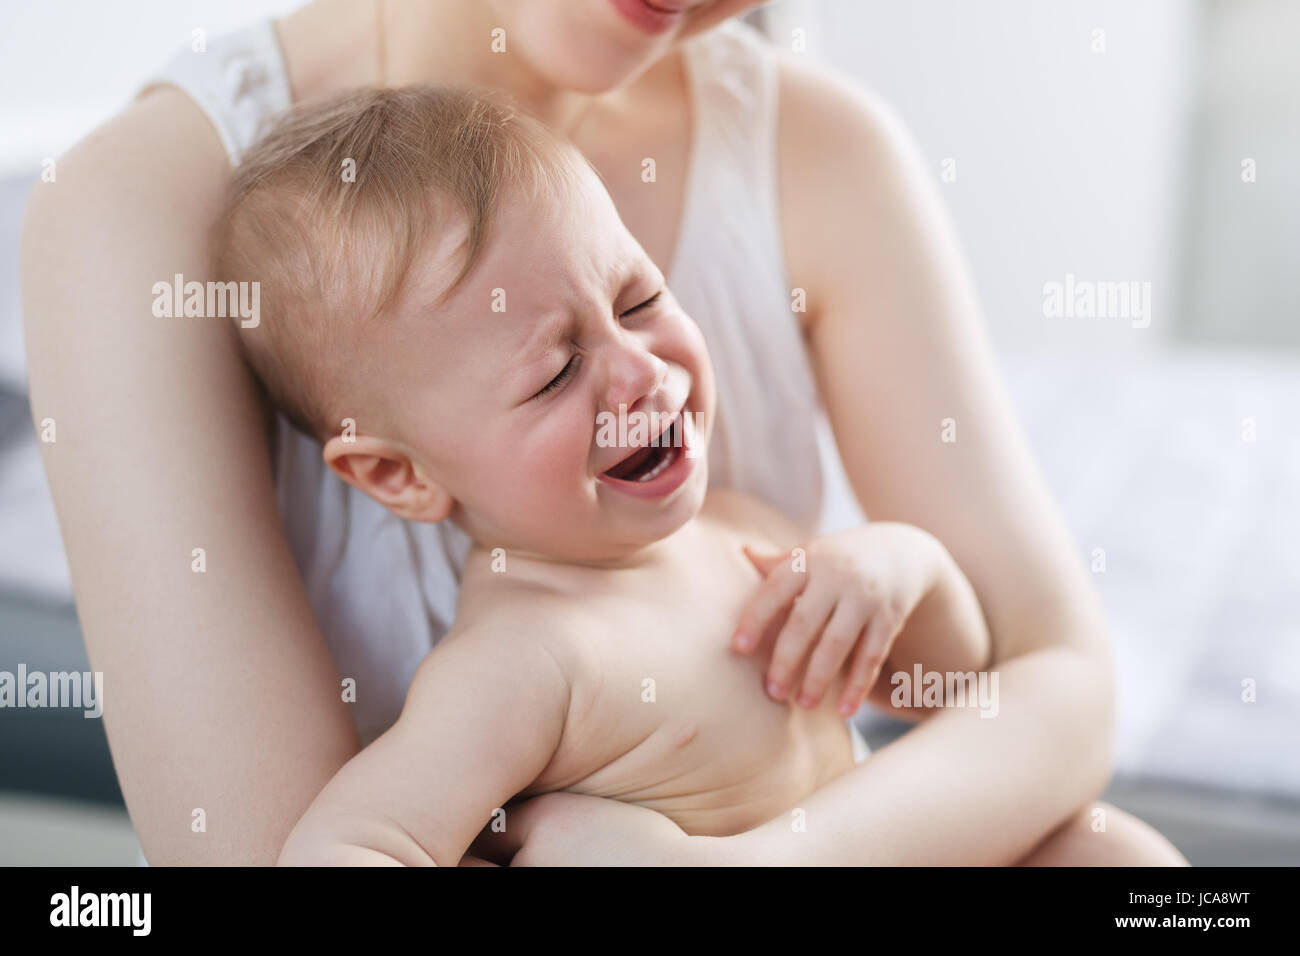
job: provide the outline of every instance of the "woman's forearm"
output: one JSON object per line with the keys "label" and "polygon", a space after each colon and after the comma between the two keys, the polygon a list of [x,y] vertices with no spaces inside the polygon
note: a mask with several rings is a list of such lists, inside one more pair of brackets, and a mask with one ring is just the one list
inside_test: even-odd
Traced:
{"label": "woman's forearm", "polygon": [[765,826],[762,846],[786,847],[806,860],[1010,863],[1067,814],[1101,792],[1108,778],[1113,700],[1104,615],[1068,530],[1032,453],[1002,383],[958,236],[919,147],[897,114],[878,97],[791,62],[783,74],[781,127],[783,219],[787,253],[792,283],[808,290],[810,356],[847,475],[867,515],[922,527],[941,541],[972,584],[990,632],[1000,695],[996,718],[965,709],[940,712],[808,800],[808,833],[786,834],[789,822]]}
{"label": "woman's forearm", "polygon": [[888,656],[887,663],[870,695],[872,702],[882,706],[890,705],[897,717],[914,720],[933,715],[919,708],[891,705],[894,686],[891,680],[892,674],[901,672],[911,676],[916,665],[927,671],[968,673],[986,670],[992,660],[993,644],[981,607],[971,584],[941,542],[924,532],[916,531],[930,541],[929,550],[933,552],[933,583],[925,597],[908,618]]}
{"label": "woman's forearm", "polygon": [[1109,680],[1104,663],[1073,650],[1053,648],[1026,655],[998,667],[999,708],[996,717],[986,718],[975,708],[946,709],[805,799],[798,818],[788,813],[740,836],[708,840],[711,859],[723,863],[774,865],[1006,865],[1021,859],[1074,809],[1101,794],[1109,773],[1110,725]]}

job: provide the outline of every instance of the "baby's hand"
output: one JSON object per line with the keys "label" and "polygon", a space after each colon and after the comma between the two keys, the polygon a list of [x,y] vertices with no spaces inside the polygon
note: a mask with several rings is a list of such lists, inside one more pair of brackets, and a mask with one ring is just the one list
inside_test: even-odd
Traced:
{"label": "baby's hand", "polygon": [[938,581],[943,548],[930,534],[910,525],[881,522],[818,538],[788,554],[758,555],[746,546],[745,553],[765,579],[743,611],[732,645],[738,652],[752,652],[781,612],[790,612],[775,642],[767,676],[767,691],[776,701],[786,700],[806,659],[807,663],[797,701],[801,707],[817,707],[841,667],[847,669],[838,709],[848,717],[858,709],[876,680],[888,653],[911,613]]}

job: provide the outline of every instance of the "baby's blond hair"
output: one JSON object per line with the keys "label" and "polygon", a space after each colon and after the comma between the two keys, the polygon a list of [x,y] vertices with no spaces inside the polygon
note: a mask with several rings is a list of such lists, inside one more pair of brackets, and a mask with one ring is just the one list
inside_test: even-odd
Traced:
{"label": "baby's blond hair", "polygon": [[540,190],[563,195],[574,180],[576,152],[499,94],[465,88],[425,86],[358,91],[293,108],[252,148],[235,172],[231,195],[216,232],[217,268],[221,279],[260,282],[261,321],[257,327],[237,331],[247,358],[277,407],[304,432],[324,441],[351,411],[346,404],[367,371],[357,358],[359,334],[399,296],[413,261],[441,231],[462,224],[466,231],[457,275],[442,297],[449,295],[473,269],[487,241],[494,212],[504,192],[515,188],[524,202]]}

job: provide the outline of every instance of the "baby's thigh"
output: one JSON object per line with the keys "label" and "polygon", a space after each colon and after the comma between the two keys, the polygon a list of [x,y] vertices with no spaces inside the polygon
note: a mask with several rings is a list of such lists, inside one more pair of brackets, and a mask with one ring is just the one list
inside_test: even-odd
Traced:
{"label": "baby's thigh", "polygon": [[1105,803],[1091,803],[1073,815],[1039,844],[1020,864],[1024,866],[1189,866],[1188,862],[1168,840],[1151,826],[1131,814]]}

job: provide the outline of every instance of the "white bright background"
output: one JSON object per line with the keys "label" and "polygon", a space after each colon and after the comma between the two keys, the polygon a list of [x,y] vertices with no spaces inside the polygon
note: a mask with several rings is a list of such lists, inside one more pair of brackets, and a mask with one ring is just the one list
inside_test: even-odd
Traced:
{"label": "white bright background", "polygon": [[[1114,350],[1140,349],[1168,335],[1174,298],[1176,233],[1190,90],[1189,75],[1199,4],[1182,0],[1089,0],[984,0],[960,3],[940,0],[785,0],[772,6],[773,35],[787,38],[795,28],[805,28],[810,53],[882,94],[911,127],[940,183],[940,161],[955,158],[958,181],[940,185],[960,230],[998,345],[1018,349],[1045,346]],[[1080,279],[1153,282],[1152,327],[1135,331],[1122,321],[1048,322],[1042,316],[1043,283],[1063,279],[1071,271]],[[1092,52],[1093,29],[1105,30],[1106,53]]]}
{"label": "white bright background", "polygon": [[278,16],[303,4],[298,0],[44,0],[25,3],[7,0],[0,12],[0,176],[37,167],[41,158],[58,154],[129,101],[141,81],[180,48],[189,46],[194,28],[204,28],[211,35],[229,30],[259,17]]}
{"label": "white bright background", "polygon": [[[958,181],[943,187],[975,271],[986,312],[999,344],[1019,349],[1055,345],[1077,348],[1140,349],[1167,334],[1173,301],[1173,250],[1187,103],[1187,68],[1199,4],[1180,0],[1093,0],[1089,2],[904,0],[782,0],[769,8],[778,39],[795,26],[805,29],[810,52],[881,92],[910,125],[938,174],[943,157],[957,159]],[[300,5],[296,0],[45,0],[39,3],[6,4],[0,26],[0,174],[34,170],[127,102],[142,80],[176,50],[187,45],[196,26],[216,34],[260,16],[280,15]],[[1083,279],[1152,281],[1155,318],[1149,330],[1130,330],[1123,321],[1046,322],[1041,315],[1042,285],[1069,272]],[[1093,28],[1106,29],[1108,51],[1097,55],[1090,48]]]}

